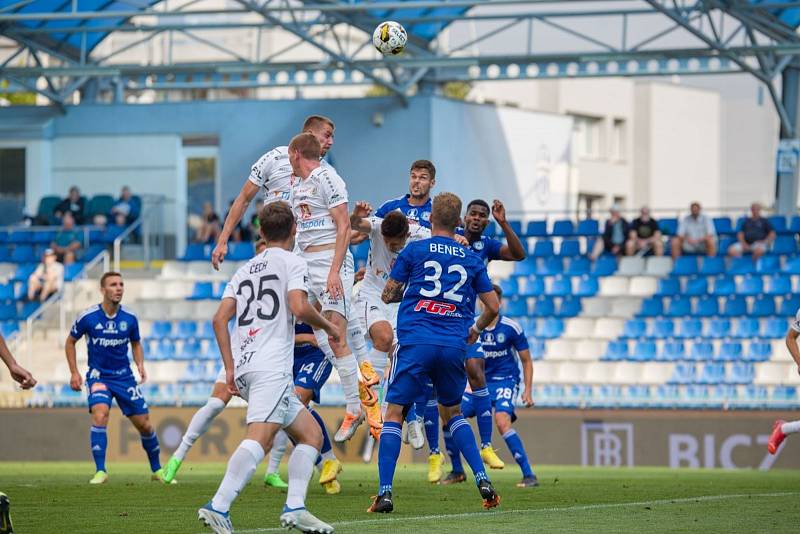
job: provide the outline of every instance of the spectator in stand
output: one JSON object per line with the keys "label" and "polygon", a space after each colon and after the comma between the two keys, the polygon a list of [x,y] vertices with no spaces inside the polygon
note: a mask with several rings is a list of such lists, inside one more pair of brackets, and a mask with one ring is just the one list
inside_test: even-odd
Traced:
{"label": "spectator in stand", "polygon": [[53,294],[60,290],[63,284],[64,274],[64,266],[58,262],[54,249],[46,249],[44,253],[42,261],[28,279],[28,300],[33,301],[38,295],[38,299],[43,302]]}
{"label": "spectator in stand", "polygon": [[591,259],[595,260],[603,253],[611,254],[617,256],[625,253],[625,244],[630,231],[629,224],[621,215],[619,206],[615,204],[610,207],[610,218],[606,221],[604,231],[601,238],[596,241],[591,255]]}
{"label": "spectator in stand", "polygon": [[221,224],[218,215],[215,213],[211,202],[205,202],[203,205],[202,223],[198,228],[195,237],[195,241],[199,243],[204,243],[213,244],[216,240],[221,230]]}
{"label": "spectator in stand", "polygon": [[73,264],[76,261],[78,252],[82,246],[82,236],[75,228],[75,222],[70,212],[68,211],[63,215],[62,226],[56,235],[55,239],[51,244],[50,248],[54,250],[59,261],[65,265]]}
{"label": "spectator in stand", "polygon": [[656,256],[662,256],[664,251],[664,245],[661,233],[657,221],[651,217],[649,208],[645,206],[640,209],[640,216],[633,220],[630,229],[629,237],[626,243],[626,255],[631,256],[638,253],[642,256],[650,252]]}
{"label": "spectator in stand", "polygon": [[135,212],[135,207],[132,201],[132,194],[130,189],[128,186],[124,186],[121,190],[119,199],[116,202],[111,209],[111,214],[114,224],[118,226],[126,226],[134,221],[137,215]]}
{"label": "spectator in stand", "polygon": [[80,191],[77,186],[72,186],[69,190],[68,196],[59,203],[54,209],[54,216],[62,222],[66,213],[71,213],[74,223],[80,225],[84,223],[85,200],[81,197]]}
{"label": "spectator in stand", "polygon": [[681,219],[678,226],[677,235],[673,238],[671,247],[673,259],[685,254],[705,254],[713,257],[717,252],[717,238],[712,219],[701,213],[701,205],[697,202],[693,202],[690,206],[690,214]]}
{"label": "spectator in stand", "polygon": [[728,249],[728,254],[732,257],[739,257],[746,253],[752,253],[752,257],[755,262],[769,250],[776,236],[776,234],[770,222],[760,214],[762,208],[759,203],[755,202],[751,205],[751,216],[746,218],[741,229],[737,234],[737,242],[731,245]]}

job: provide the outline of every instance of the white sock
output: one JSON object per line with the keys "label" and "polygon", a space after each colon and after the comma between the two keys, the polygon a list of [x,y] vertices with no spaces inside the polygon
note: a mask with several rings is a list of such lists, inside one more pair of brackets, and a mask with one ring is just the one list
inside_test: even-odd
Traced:
{"label": "white sock", "polygon": [[316,460],[319,454],[318,449],[306,444],[297,444],[288,462],[288,489],[286,503],[286,507],[290,509],[305,508],[305,499],[309,482],[313,473]]}
{"label": "white sock", "polygon": [[335,453],[334,455],[333,449],[330,450],[324,453],[320,453],[323,461],[328,460],[335,460],[336,458]]}
{"label": "white sock", "polygon": [[785,434],[790,434],[800,432],[800,421],[795,421],[787,422],[783,423],[781,427],[781,431]]}
{"label": "white sock", "polygon": [[323,331],[314,330],[314,334],[317,341],[317,344],[320,349],[330,360],[334,360],[335,356],[331,347],[329,343],[327,334]]}
{"label": "white sock", "polygon": [[201,436],[207,431],[216,416],[218,416],[224,409],[226,405],[222,400],[216,397],[210,397],[205,405],[198,410],[192,418],[179,446],[176,450],[173,455],[177,458],[182,461],[196,441]]}
{"label": "white sock", "polygon": [[355,314],[351,314],[351,318],[348,320],[347,331],[347,344],[356,356],[356,360],[360,364],[365,361],[369,361],[369,352],[365,341],[365,337],[359,321]]}
{"label": "white sock", "polygon": [[274,439],[270,453],[267,474],[278,473],[280,464],[286,450],[288,441],[288,435],[283,430],[279,430]]}
{"label": "white sock", "polygon": [[256,440],[244,439],[229,460],[225,475],[217,491],[212,500],[212,507],[218,512],[228,512],[232,503],[254,474],[259,463],[263,460],[265,453],[260,444]]}
{"label": "white sock", "polygon": [[344,392],[347,412],[353,415],[358,415],[361,411],[361,406],[358,389],[358,383],[359,377],[357,361],[353,354],[349,354],[345,356],[334,358],[333,363],[339,376]]}

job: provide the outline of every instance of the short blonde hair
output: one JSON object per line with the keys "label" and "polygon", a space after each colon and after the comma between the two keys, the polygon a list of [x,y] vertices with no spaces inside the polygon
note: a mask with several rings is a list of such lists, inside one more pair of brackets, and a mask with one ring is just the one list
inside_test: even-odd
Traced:
{"label": "short blonde hair", "polygon": [[441,192],[433,200],[432,205],[431,222],[442,229],[450,230],[454,230],[459,223],[462,206],[462,201],[457,195],[447,192]]}
{"label": "short blonde hair", "polygon": [[304,159],[312,160],[314,159],[318,160],[321,156],[321,145],[315,136],[310,133],[302,133],[293,137],[288,147],[289,152],[298,151]]}

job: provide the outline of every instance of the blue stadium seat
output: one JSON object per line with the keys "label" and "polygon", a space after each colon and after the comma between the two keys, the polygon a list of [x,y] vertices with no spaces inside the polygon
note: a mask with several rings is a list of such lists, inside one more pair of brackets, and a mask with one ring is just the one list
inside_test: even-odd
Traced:
{"label": "blue stadium seat", "polygon": [[754,407],[762,408],[768,399],[768,392],[766,386],[755,385],[749,384],[744,389],[744,398],[749,401],[757,404],[757,406],[751,406]]}
{"label": "blue stadium seat", "polygon": [[664,278],[659,280],[658,289],[655,294],[658,296],[664,296],[671,297],[677,295],[681,293],[681,289],[680,278],[674,277],[676,278]]}
{"label": "blue stadium seat", "polygon": [[676,218],[663,218],[658,221],[659,228],[664,235],[669,236],[675,235],[677,233],[678,221]]}
{"label": "blue stadium seat", "polygon": [[703,366],[702,371],[697,381],[700,384],[714,385],[722,383],[725,379],[725,366],[721,363],[708,363]]}
{"label": "blue stadium seat", "polygon": [[780,256],[774,255],[767,255],[760,257],[756,264],[756,272],[760,274],[773,274],[781,271]]}
{"label": "blue stadium seat", "polygon": [[28,244],[32,243],[33,232],[26,230],[11,230],[8,235],[8,242],[19,245],[24,244]]}
{"label": "blue stadium seat", "polygon": [[569,261],[567,269],[565,270],[565,274],[572,276],[588,275],[591,270],[591,262],[589,258],[585,257],[572,257]]}
{"label": "blue stadium seat", "polygon": [[797,253],[797,241],[794,235],[779,235],[774,241],[771,252],[773,254],[793,255]]}
{"label": "blue stadium seat", "polygon": [[529,338],[529,349],[532,359],[537,361],[543,359],[545,354],[546,346],[544,340],[538,339],[533,339]]}
{"label": "blue stadium seat", "polygon": [[488,237],[492,237],[492,238],[496,237],[498,232],[497,225],[494,221],[489,221],[488,225],[487,226],[484,231],[484,235]]}
{"label": "blue stadium seat", "polygon": [[201,346],[199,341],[194,339],[188,339],[184,342],[179,354],[177,354],[177,359],[184,360],[190,360],[199,358],[201,354]]}
{"label": "blue stadium seat", "polygon": [[226,282],[216,282],[214,286],[212,294],[212,299],[216,300],[220,300],[222,298],[226,286]]}
{"label": "blue stadium seat", "polygon": [[704,275],[699,277],[693,277],[688,279],[683,294],[689,296],[700,296],[708,294],[708,279]]}
{"label": "blue stadium seat", "polygon": [[[523,235],[523,230],[522,221],[518,220],[509,220],[508,222],[511,229],[518,237]],[[364,243],[363,241],[362,244]]]}
{"label": "blue stadium seat", "polygon": [[192,243],[187,245],[185,253],[180,259],[182,261],[198,261],[210,259],[211,249],[209,245],[197,243]]}
{"label": "blue stadium seat", "polygon": [[699,319],[686,318],[681,321],[676,337],[684,339],[690,339],[702,336],[703,322]]}
{"label": "blue stadium seat", "polygon": [[645,320],[641,319],[629,319],[624,323],[622,335],[623,338],[632,338],[636,339],[645,336],[647,329],[647,324]]}
{"label": "blue stadium seat", "polygon": [[720,384],[712,391],[712,398],[719,401],[734,401],[738,399],[738,393],[737,389],[735,385],[725,384]]}
{"label": "blue stadium seat", "polygon": [[519,293],[519,288],[518,283],[516,278],[511,277],[500,281],[498,285],[501,289],[503,293],[504,297],[509,297],[515,295]]}
{"label": "blue stadium seat", "polygon": [[715,230],[718,235],[731,235],[735,233],[733,228],[731,219],[728,217],[715,217],[713,220]]}
{"label": "blue stadium seat", "polygon": [[650,335],[652,338],[659,339],[664,339],[673,337],[675,328],[674,321],[670,319],[656,319],[652,324],[652,329]]}
{"label": "blue stadium seat", "polygon": [[746,276],[741,281],[737,288],[737,294],[745,296],[753,296],[761,294],[763,291],[763,282],[760,276]]}
{"label": "blue stadium seat", "polygon": [[768,361],[772,354],[772,347],[771,343],[760,341],[752,341],[750,344],[745,356],[745,360],[755,362]]}
{"label": "blue stadium seat", "polygon": [[754,300],[752,308],[751,315],[755,317],[766,317],[775,315],[776,310],[775,303],[775,299],[771,296],[760,295]]}
{"label": "blue stadium seat", "polygon": [[17,315],[18,320],[26,320],[37,311],[40,306],[40,302],[36,301],[31,302],[27,302],[23,303],[22,308]]}
{"label": "blue stadium seat", "polygon": [[578,221],[578,225],[574,235],[580,236],[589,237],[594,237],[600,235],[599,221],[591,219],[589,219]]}
{"label": "blue stadium seat", "polygon": [[616,259],[612,256],[604,256],[599,257],[595,262],[591,273],[596,276],[609,276],[616,272],[617,266]]}
{"label": "blue stadium seat", "polygon": [[641,309],[638,315],[641,317],[655,317],[663,314],[663,300],[659,297],[652,297],[647,299],[643,300]]}
{"label": "blue stadium seat", "polygon": [[3,244],[0,247],[0,262],[6,263],[11,261],[11,251],[12,251],[11,247]]}
{"label": "blue stadium seat", "polygon": [[531,315],[534,317],[552,317],[555,313],[555,307],[553,299],[546,296],[544,296],[539,298],[534,301],[533,311]]}
{"label": "blue stadium seat", "polygon": [[564,239],[561,243],[559,249],[558,255],[564,257],[573,257],[580,256],[581,253],[580,248],[580,242],[576,239]]}
{"label": "blue stadium seat", "polygon": [[543,295],[545,291],[545,287],[544,278],[538,277],[534,275],[525,279],[524,289],[520,291],[520,295],[526,297]]}
{"label": "blue stadium seat", "polygon": [[151,335],[150,337],[155,339],[171,337],[172,327],[172,323],[168,321],[155,321],[152,326]]}
{"label": "blue stadium seat", "polygon": [[664,343],[660,356],[659,354],[659,360],[664,361],[677,361],[685,359],[686,355],[684,342],[680,341],[668,341]]}
{"label": "blue stadium seat", "polygon": [[784,275],[777,274],[767,278],[767,286],[764,292],[765,294],[775,296],[780,296],[792,293],[792,286],[791,277]]}
{"label": "blue stadium seat", "polygon": [[180,321],[177,326],[174,337],[181,339],[195,338],[197,334],[197,324],[193,321]]}
{"label": "blue stadium seat", "polygon": [[625,388],[624,393],[626,400],[625,407],[636,408],[646,407],[651,400],[651,393],[650,386],[644,385],[630,385]]}
{"label": "blue stadium seat", "polygon": [[73,281],[80,274],[84,267],[84,263],[77,262],[65,266],[64,271],[64,281]]}
{"label": "blue stadium seat", "polygon": [[169,360],[175,358],[175,345],[172,340],[167,338],[163,338],[159,343],[156,350],[157,359],[164,360]]}
{"label": "blue stadium seat", "polygon": [[545,258],[539,261],[537,265],[536,274],[543,276],[551,276],[563,273],[563,259],[559,257],[548,257],[550,258]]}
{"label": "blue stadium seat", "polygon": [[696,370],[694,363],[686,363],[680,362],[675,365],[673,376],[668,381],[669,384],[689,384],[695,382]]}
{"label": "blue stadium seat", "polygon": [[671,274],[680,276],[693,275],[698,273],[698,264],[697,257],[693,256],[680,256],[676,260]]}
{"label": "blue stadium seat", "polygon": [[18,322],[14,321],[0,321],[0,335],[6,338],[9,338],[19,332],[19,326]]}
{"label": "blue stadium seat", "polygon": [[720,237],[719,240],[717,255],[719,257],[723,257],[727,256],[728,248],[733,244],[737,242],[737,239],[734,237]]}
{"label": "blue stadium seat", "polygon": [[608,361],[621,361],[629,358],[629,350],[627,341],[610,341],[607,346],[605,355],[602,359]]}
{"label": "blue stadium seat", "polygon": [[44,245],[49,245],[55,240],[57,233],[56,231],[46,231],[39,230],[32,232],[31,241],[33,244]]}
{"label": "blue stadium seat", "polygon": [[677,402],[680,397],[680,390],[676,385],[670,384],[662,384],[656,388],[656,396],[658,401],[663,404],[671,405]]}
{"label": "blue stadium seat", "polygon": [[731,296],[726,299],[724,307],[722,311],[722,315],[728,317],[735,317],[747,315],[747,303],[743,296]]}
{"label": "blue stadium seat", "polygon": [[788,229],[786,217],[782,215],[774,215],[772,216],[766,217],[772,226],[776,233],[787,233]]}
{"label": "blue stadium seat", "polygon": [[582,307],[580,298],[565,297],[567,298],[562,298],[558,308],[557,317],[564,318],[570,318],[578,316],[580,314]]}
{"label": "blue stadium seat", "polygon": [[731,373],[725,380],[726,383],[731,384],[748,384],[752,383],[755,376],[754,364],[747,362],[734,362],[731,367]]}
{"label": "blue stadium seat", "polygon": [[580,277],[575,295],[579,297],[591,297],[596,295],[599,290],[599,285],[596,277],[586,275],[581,277]]}
{"label": "blue stadium seat", "polygon": [[735,233],[737,233],[742,230],[743,226],[744,223],[747,218],[747,216],[742,215],[744,216],[739,216],[736,220],[735,229]]}
{"label": "blue stadium seat", "polygon": [[743,359],[743,347],[741,342],[735,341],[728,341],[721,344],[719,352],[715,358],[716,360],[727,361],[737,361]]}
{"label": "blue stadium seat", "polygon": [[657,352],[656,343],[652,341],[638,341],[635,345],[634,350],[630,357],[633,361],[639,361],[644,362],[656,360]]}
{"label": "blue stadium seat", "polygon": [[188,300],[194,300],[213,299],[213,283],[208,281],[202,281],[200,282],[195,282],[192,293],[188,298]]}
{"label": "blue stadium seat", "polygon": [[557,276],[552,279],[550,286],[546,291],[546,295],[561,297],[567,296],[572,294],[572,287],[571,289],[572,282],[570,277]]}
{"label": "blue stadium seat", "polygon": [[35,270],[38,264],[32,263],[27,264],[23,264],[18,266],[15,272],[14,276],[10,281],[19,282],[26,282],[30,276]]}
{"label": "blue stadium seat", "polygon": [[776,386],[773,390],[771,398],[776,408],[789,408],[794,406],[797,401],[797,391],[795,386]]}
{"label": "blue stadium seat", "polygon": [[671,317],[680,317],[690,315],[692,314],[692,303],[690,298],[680,296],[676,296],[671,298],[667,309],[665,315]]}
{"label": "blue stadium seat", "polygon": [[800,274],[800,255],[792,258],[788,258],[781,270],[783,272],[787,274]]}
{"label": "blue stadium seat", "polygon": [[714,279],[714,287],[711,293],[715,296],[726,296],[733,295],[736,290],[736,286],[735,279],[730,276],[721,276]]}
{"label": "blue stadium seat", "polygon": [[[771,339],[779,339],[785,337],[787,330],[787,325],[785,319],[779,318],[769,318],[764,321],[763,337]],[[757,332],[753,337],[759,336]]]}
{"label": "blue stadium seat", "polygon": [[572,237],[575,233],[575,229],[574,224],[572,220],[564,219],[566,220],[559,220],[555,221],[551,233],[552,236],[561,237]]}
{"label": "blue stadium seat", "polygon": [[524,276],[535,274],[537,266],[537,259],[529,257],[524,260],[520,262],[516,262],[514,268],[514,274]]}
{"label": "blue stadium seat", "polygon": [[793,317],[800,308],[800,295],[792,294],[784,296],[781,302],[780,308],[778,314],[785,317]]}
{"label": "blue stadium seat", "polygon": [[546,220],[533,220],[528,222],[526,227],[525,234],[526,237],[545,237],[548,235],[547,230],[547,224]]}
{"label": "blue stadium seat", "polygon": [[17,263],[29,263],[36,262],[38,258],[36,257],[33,246],[27,245],[16,245],[11,253],[10,261]]}
{"label": "blue stadium seat", "polygon": [[725,269],[725,262],[724,258],[716,256],[711,257],[706,257],[702,258],[699,274],[710,276],[715,276],[724,273]]}
{"label": "blue stadium seat", "polygon": [[530,254],[534,258],[546,258],[550,257],[554,255],[554,246],[552,241],[539,239],[535,242],[534,247]]}
{"label": "blue stadium seat", "polygon": [[760,327],[758,319],[748,318],[743,317],[738,320],[733,337],[741,339],[751,339],[758,336],[759,334]]}
{"label": "blue stadium seat", "polygon": [[800,233],[800,216],[796,215],[792,216],[791,221],[789,225],[789,232],[795,234]]}
{"label": "blue stadium seat", "polygon": [[8,283],[6,284],[0,284],[0,301],[9,301],[15,299],[14,288],[13,283]]}
{"label": "blue stadium seat", "polygon": [[528,308],[528,303],[527,299],[523,298],[513,298],[511,299],[504,299],[505,310],[505,314],[511,316],[528,316],[529,313]]}
{"label": "blue stadium seat", "polygon": [[17,319],[17,311],[16,304],[12,302],[4,302],[0,304],[0,321],[12,321]]}
{"label": "blue stadium seat", "polygon": [[691,360],[700,361],[705,361],[712,360],[714,356],[714,348],[712,343],[708,341],[697,341],[693,343],[689,356]]}
{"label": "blue stadium seat", "polygon": [[732,275],[740,275],[755,274],[755,265],[751,257],[747,256],[733,258],[728,269],[728,273]]}
{"label": "blue stadium seat", "polygon": [[543,320],[538,335],[545,339],[554,339],[560,337],[564,331],[564,323],[560,318],[548,317]]}
{"label": "blue stadium seat", "polygon": [[254,243],[248,242],[241,242],[237,243],[230,243],[228,246],[228,258],[234,261],[241,261],[248,260],[255,255]]}
{"label": "blue stadium seat", "polygon": [[729,319],[721,318],[710,319],[707,336],[713,339],[722,339],[730,336],[731,330],[731,322]]}

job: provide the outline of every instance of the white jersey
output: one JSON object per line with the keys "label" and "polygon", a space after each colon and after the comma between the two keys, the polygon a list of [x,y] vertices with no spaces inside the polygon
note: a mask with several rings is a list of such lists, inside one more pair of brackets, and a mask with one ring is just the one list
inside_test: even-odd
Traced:
{"label": "white jersey", "polygon": [[256,256],[239,268],[225,288],[223,298],[236,299],[236,315],[231,337],[231,343],[236,377],[254,371],[277,375],[287,374],[291,376],[293,364],[294,338],[294,317],[288,306],[288,292],[292,290],[307,291],[307,264],[304,260],[288,251],[273,247]]}
{"label": "white jersey", "polygon": [[[288,156],[288,146],[279,146],[262,155],[252,166],[249,181],[264,190],[264,205],[280,200],[287,202],[291,204],[292,178],[293,171]],[[321,167],[332,168],[324,159],[320,161]]]}
{"label": "white jersey", "polygon": [[297,234],[296,241],[301,252],[310,246],[331,244],[336,242],[336,232],[337,228],[330,214],[330,209],[348,202],[348,195],[345,183],[331,166],[320,166],[312,171],[306,179],[294,178],[292,192],[292,201],[293,209],[297,223]]}
{"label": "white jersey", "polygon": [[[380,299],[394,264],[399,254],[389,250],[382,236],[381,231],[382,218],[373,216],[367,219],[371,227],[369,234],[371,245],[364,279],[359,292],[365,297],[376,297]],[[410,233],[407,243],[430,238],[431,234],[430,229],[416,224],[410,226]]]}

